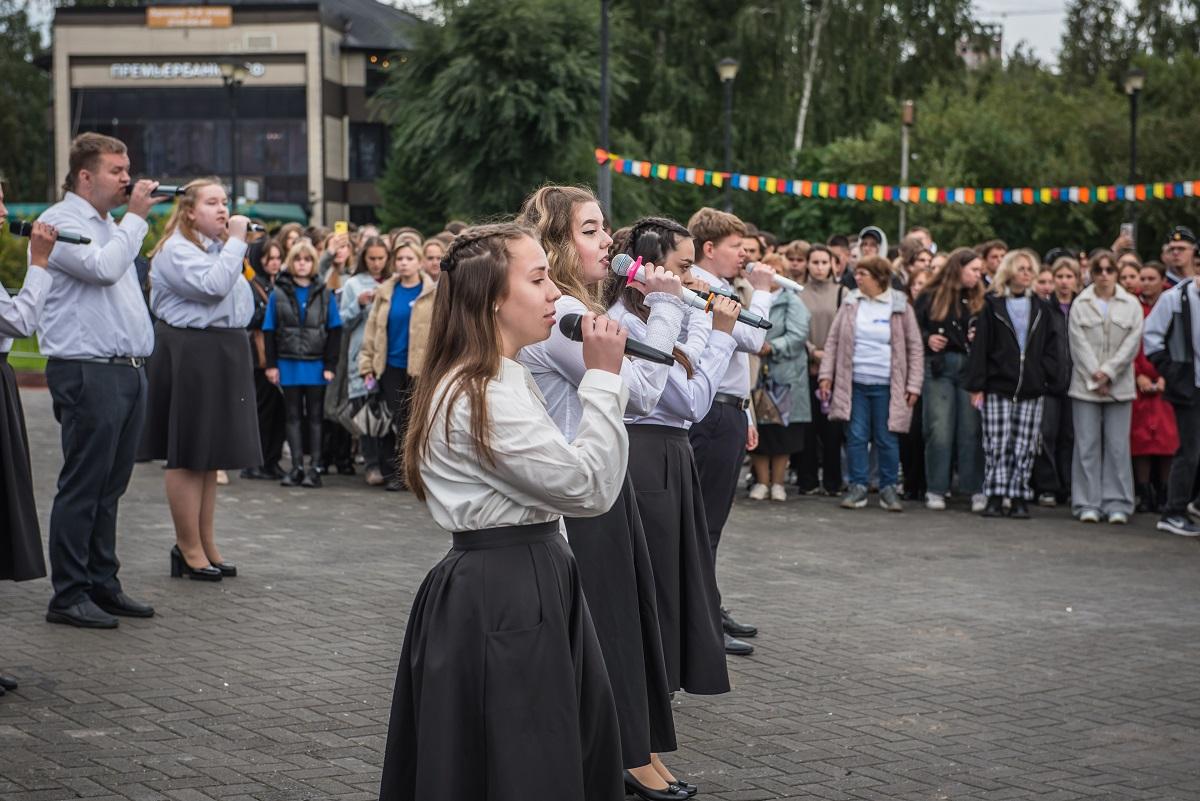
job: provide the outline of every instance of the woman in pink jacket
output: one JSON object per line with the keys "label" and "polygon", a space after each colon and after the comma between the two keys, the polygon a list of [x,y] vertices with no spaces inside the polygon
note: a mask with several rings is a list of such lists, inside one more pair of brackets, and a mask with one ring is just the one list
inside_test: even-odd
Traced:
{"label": "woman in pink jacket", "polygon": [[913,407],[921,392],[924,376],[923,345],[916,317],[904,293],[891,289],[891,267],[887,260],[873,256],[858,262],[853,273],[858,287],[841,305],[827,338],[819,375],[818,398],[829,407],[829,420],[849,421],[845,443],[850,488],[840,504],[849,509],[866,507],[868,496],[868,443],[873,443],[878,457],[881,508],[896,512],[904,511],[899,495],[899,446],[896,434],[909,431]]}

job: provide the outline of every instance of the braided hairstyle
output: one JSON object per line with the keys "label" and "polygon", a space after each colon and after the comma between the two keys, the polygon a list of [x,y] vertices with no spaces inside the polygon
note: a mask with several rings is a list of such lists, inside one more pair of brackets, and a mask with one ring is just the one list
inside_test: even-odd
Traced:
{"label": "braided hairstyle", "polygon": [[[490,439],[486,394],[487,384],[498,374],[501,360],[501,340],[495,309],[508,293],[509,243],[528,237],[538,241],[537,233],[515,222],[470,227],[462,232],[450,245],[440,263],[442,272],[435,293],[427,353],[412,401],[409,426],[403,447],[402,467],[409,487],[420,500],[426,499],[419,464],[427,454],[432,427],[443,409],[450,409],[462,395],[467,397],[471,413],[471,435],[480,461],[495,465]],[[446,439],[450,437],[450,415],[446,415]]]}
{"label": "braided hairstyle", "polygon": [[[662,266],[681,241],[693,238],[688,229],[674,220],[660,217],[646,217],[638,220],[631,226],[622,230],[618,248],[618,240],[614,237],[614,256],[618,253],[625,253],[646,263]],[[610,308],[619,300],[632,313],[644,322],[648,320],[650,310],[641,291],[622,277],[614,275],[607,280],[603,295],[605,306]],[[684,366],[689,378],[693,375],[693,368],[688,357],[678,348],[674,348],[673,353],[677,362]]]}

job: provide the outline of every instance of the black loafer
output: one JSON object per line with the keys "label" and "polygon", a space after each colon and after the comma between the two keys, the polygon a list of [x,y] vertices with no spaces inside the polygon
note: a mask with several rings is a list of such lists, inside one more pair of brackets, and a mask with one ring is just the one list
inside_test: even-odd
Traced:
{"label": "black loafer", "polygon": [[720,609],[724,632],[734,637],[747,638],[751,638],[757,635],[758,631],[756,627],[751,625],[741,623],[733,619],[729,611],[723,607]]}
{"label": "black loafer", "polygon": [[676,777],[674,781],[671,785],[672,788],[676,788],[685,793],[688,797],[692,797],[698,793],[698,787]]}
{"label": "black loafer", "polygon": [[107,596],[94,595],[93,600],[98,607],[112,615],[132,617],[147,618],[155,616],[153,606],[132,599],[123,592],[119,592],[115,595]]}
{"label": "black loafer", "polygon": [[68,607],[50,607],[45,615],[48,622],[75,626],[82,628],[112,629],[118,627],[119,623],[117,618],[101,609],[90,598],[86,598]]}
{"label": "black loafer", "polygon": [[661,790],[651,789],[642,784],[626,769],[623,773],[624,782],[627,794],[631,794],[648,801],[682,801],[690,796],[676,785],[670,785],[666,788]]}
{"label": "black loafer", "polygon": [[9,691],[18,689],[18,682],[14,677],[4,674],[0,674],[0,689],[9,690]]}
{"label": "black loafer", "polygon": [[750,644],[734,638],[728,634],[724,634],[724,642],[725,652],[730,655],[745,656],[751,655],[754,651],[754,647]]}

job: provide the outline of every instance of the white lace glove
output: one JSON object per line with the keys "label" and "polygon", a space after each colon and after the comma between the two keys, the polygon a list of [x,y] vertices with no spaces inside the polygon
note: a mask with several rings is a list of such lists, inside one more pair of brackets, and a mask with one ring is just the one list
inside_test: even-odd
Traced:
{"label": "white lace glove", "polygon": [[655,292],[647,295],[645,301],[651,310],[647,322],[646,344],[662,352],[671,353],[679,336],[688,307],[679,297],[668,293]]}

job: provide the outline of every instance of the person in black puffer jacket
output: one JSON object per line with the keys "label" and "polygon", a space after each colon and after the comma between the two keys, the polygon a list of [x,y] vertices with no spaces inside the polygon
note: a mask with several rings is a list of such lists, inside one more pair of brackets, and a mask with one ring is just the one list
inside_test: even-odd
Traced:
{"label": "person in black puffer jacket", "polygon": [[1003,499],[1010,499],[1009,516],[1023,520],[1029,516],[1027,501],[1033,498],[1029,480],[1038,444],[1043,402],[1046,393],[1059,391],[1069,373],[1065,368],[1065,348],[1060,326],[1051,324],[1055,310],[1032,291],[1040,259],[1033,251],[1024,249],[1008,252],[996,274],[979,317],[967,364],[965,387],[972,395],[972,403],[982,408],[985,461],[984,493],[989,497],[982,515],[992,517],[1004,515]]}

